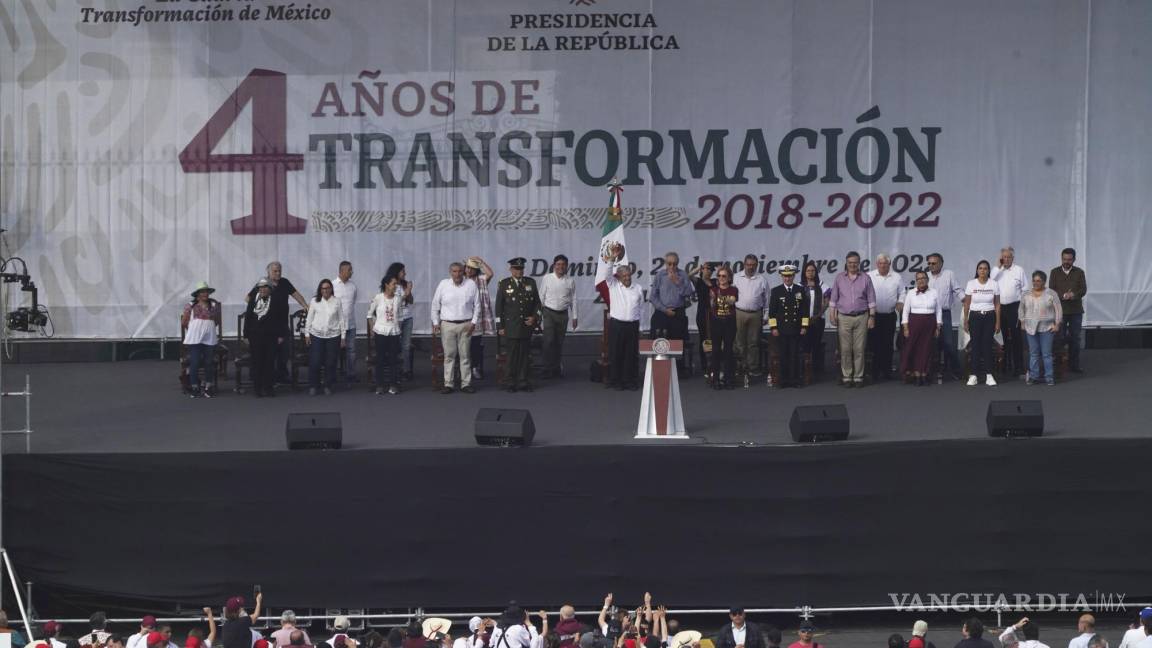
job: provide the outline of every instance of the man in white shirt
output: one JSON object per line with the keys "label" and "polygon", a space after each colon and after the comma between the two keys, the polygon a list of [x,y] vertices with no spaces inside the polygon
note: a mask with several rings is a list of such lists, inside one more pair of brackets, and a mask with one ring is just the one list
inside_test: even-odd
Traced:
{"label": "man in white shirt", "polygon": [[564,254],[555,256],[551,272],[542,277],[539,290],[542,308],[544,378],[557,377],[562,375],[562,353],[569,320],[573,331],[577,329],[578,324],[575,295],[575,281],[568,273],[569,260]]}
{"label": "man in white shirt", "polygon": [[875,325],[868,333],[868,343],[873,353],[873,363],[871,369],[873,383],[893,378],[893,359],[895,336],[898,326],[898,313],[902,313],[905,287],[902,277],[891,269],[891,259],[885,254],[879,254],[875,261],[876,267],[868,273],[874,289],[876,301]]}
{"label": "man in white shirt", "polygon": [[142,618],[139,632],[130,636],[125,643],[125,648],[145,648],[145,639],[147,635],[155,629],[156,623],[156,618],[150,614]]}
{"label": "man in white shirt", "polygon": [[961,376],[960,372],[962,367],[957,350],[955,334],[952,324],[952,306],[956,300],[963,298],[964,286],[957,281],[951,270],[943,269],[943,256],[937,252],[928,255],[927,262],[929,270],[928,274],[929,288],[935,290],[940,300],[942,319],[941,333],[938,339],[938,346],[953,378],[959,380]]}
{"label": "man in white shirt", "polygon": [[345,359],[344,376],[346,381],[350,383],[359,382],[355,369],[356,349],[356,321],[354,315],[354,308],[357,295],[357,287],[351,280],[353,269],[351,262],[344,260],[339,265],[337,278],[333,282],[334,295],[340,302],[347,328],[345,335]]}
{"label": "man in white shirt", "polygon": [[1014,637],[1019,639],[1018,648],[1050,648],[1039,641],[1039,626],[1025,617],[1015,624],[1006,628],[999,638],[1002,644],[1009,642]]}
{"label": "man in white shirt", "polygon": [[1152,627],[1152,607],[1145,607],[1140,611],[1135,628],[1129,629],[1124,635],[1120,644],[1119,648],[1136,648],[1148,639],[1149,636],[1146,631],[1146,626]]}
{"label": "man in white shirt", "polygon": [[643,290],[632,281],[631,268],[627,265],[614,266],[614,260],[619,258],[618,244],[611,248],[597,268],[596,283],[606,282],[609,293],[608,352],[609,368],[605,388],[638,390],[639,386],[638,367],[639,324],[644,301]]}
{"label": "man in white shirt", "polygon": [[1001,329],[1004,339],[1005,375],[1024,377],[1027,371],[1027,363],[1024,355],[1023,332],[1019,327],[1019,311],[1020,301],[1024,291],[1030,288],[1030,280],[1025,271],[1021,266],[1014,263],[1014,247],[1008,246],[1001,249],[998,265],[991,270],[990,278],[998,284],[1000,291],[1001,317]]}
{"label": "man in white shirt", "polygon": [[744,271],[735,275],[732,283],[739,291],[736,307],[736,335],[734,343],[734,349],[737,360],[742,364],[746,377],[756,377],[762,375],[760,364],[759,343],[763,322],[763,313],[769,292],[767,276],[758,272],[758,258],[753,254],[747,254],[744,260]]}
{"label": "man in white shirt", "polygon": [[1080,634],[1069,641],[1068,648],[1088,648],[1089,642],[1096,634],[1095,629],[1095,618],[1090,614],[1084,614],[1079,617],[1077,629]]}
{"label": "man in white shirt", "polygon": [[444,384],[441,393],[450,395],[453,391],[454,373],[458,361],[460,366],[460,391],[471,394],[475,391],[471,384],[472,377],[470,358],[471,335],[479,318],[478,288],[475,281],[465,281],[463,264],[455,262],[450,265],[450,277],[441,281],[437,287],[431,303],[431,317],[434,335],[441,336],[444,353]]}

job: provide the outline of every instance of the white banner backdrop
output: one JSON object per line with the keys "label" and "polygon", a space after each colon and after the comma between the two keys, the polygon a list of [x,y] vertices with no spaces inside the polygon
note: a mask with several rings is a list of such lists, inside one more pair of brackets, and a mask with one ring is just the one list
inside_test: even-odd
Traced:
{"label": "white banner backdrop", "polygon": [[[1089,280],[1088,321],[1129,326],[1152,322],[1152,266],[1142,262],[1152,174],[1150,4],[1076,1],[967,2],[896,0],[857,2],[566,0],[229,2],[92,0],[82,3],[0,2],[0,36],[9,54],[0,59],[0,225],[8,229],[3,255],[23,258],[63,337],[174,337],[179,309],[200,279],[215,285],[232,329],[244,295],[273,259],[306,295],[344,259],[354,262],[361,316],[388,262],[406,262],[417,296],[417,330],[427,330],[430,294],[451,261],[480,254],[503,274],[506,258],[525,255],[537,277],[560,252],[574,261],[585,328],[599,327],[592,276],[611,177],[621,177],[629,253],[645,283],[665,251],[676,250],[690,267],[703,260],[736,262],[754,252],[772,274],[780,263],[814,259],[833,272],[848,250],[889,254],[907,278],[935,251],[962,277],[1010,243],[1026,270],[1054,268],[1063,247],[1075,247]],[[9,308],[25,297],[9,290]]]}

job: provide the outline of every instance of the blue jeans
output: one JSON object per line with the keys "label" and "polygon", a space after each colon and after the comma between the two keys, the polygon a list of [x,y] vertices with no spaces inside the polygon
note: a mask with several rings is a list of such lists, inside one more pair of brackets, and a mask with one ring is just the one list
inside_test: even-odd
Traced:
{"label": "blue jeans", "polygon": [[356,353],[356,327],[351,327],[346,330],[345,338],[346,342],[345,357],[345,378],[350,381],[355,379],[356,375],[355,367]]}
{"label": "blue jeans", "polygon": [[[1036,334],[1027,334],[1029,353],[1029,378],[1033,381],[1040,381],[1041,374],[1048,383],[1054,382],[1052,345],[1055,333],[1046,330],[1042,331],[1039,325]],[[1043,363],[1043,375],[1041,371],[1041,358]]]}
{"label": "blue jeans", "polygon": [[955,374],[959,372],[962,365],[959,359],[956,343],[955,332],[952,325],[952,310],[944,310],[942,313],[942,323],[940,335],[938,339],[938,345],[942,351],[942,358],[948,366],[951,372]]}
{"label": "blue jeans", "polygon": [[329,389],[336,383],[337,360],[340,349],[340,337],[326,338],[319,338],[315,336],[310,336],[309,355],[309,384],[312,389],[319,389],[321,366],[324,370],[325,384]]}
{"label": "blue jeans", "polygon": [[210,385],[214,383],[215,373],[215,361],[214,346],[205,344],[191,344],[186,346],[189,363],[189,385],[194,388],[200,385],[200,369],[203,368],[204,372],[205,382]]}
{"label": "blue jeans", "polygon": [[413,326],[413,318],[409,318],[401,321],[401,331],[400,350],[401,358],[400,365],[405,373],[411,373],[413,370],[413,366],[411,350]]}

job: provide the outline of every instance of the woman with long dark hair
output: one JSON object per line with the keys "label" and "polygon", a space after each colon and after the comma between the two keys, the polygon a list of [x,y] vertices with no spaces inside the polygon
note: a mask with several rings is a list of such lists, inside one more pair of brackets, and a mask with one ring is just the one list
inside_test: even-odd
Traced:
{"label": "woman with long dark hair", "polygon": [[940,334],[942,323],[942,312],[936,291],[928,287],[928,277],[926,272],[918,271],[915,277],[915,288],[905,294],[902,317],[903,322],[902,331],[905,341],[901,355],[901,371],[905,378],[910,378],[918,386],[928,385],[932,349]]}
{"label": "woman with long dark hair", "polygon": [[711,287],[710,298],[710,325],[713,355],[711,364],[713,371],[713,385],[714,389],[735,388],[735,360],[733,346],[736,335],[736,310],[735,305],[739,297],[739,289],[732,285],[732,270],[726,266],[721,266],[716,273],[716,283]]}
{"label": "woman with long dark hair", "polygon": [[994,336],[1000,329],[999,285],[990,278],[991,270],[990,263],[986,260],[982,260],[977,263],[975,277],[967,283],[963,305],[964,329],[969,335],[969,351],[970,373],[967,386],[976,386],[982,374],[985,378],[985,382],[989,387],[997,384],[991,373]]}
{"label": "woman with long dark hair", "polygon": [[800,286],[805,292],[807,298],[809,325],[801,341],[801,348],[802,352],[811,354],[814,374],[818,376],[822,374],[824,365],[823,347],[822,343],[825,327],[825,312],[827,308],[827,304],[817,265],[809,260],[804,266],[801,275]]}
{"label": "woman with long dark hair", "polygon": [[388,266],[382,284],[393,278],[396,280],[398,293],[402,295],[402,305],[400,317],[400,365],[402,369],[402,377],[406,380],[412,380],[412,362],[411,345],[413,326],[412,305],[414,301],[413,296],[413,283],[406,278],[406,266],[399,262],[393,262]]}
{"label": "woman with long dark hair", "polygon": [[403,296],[399,288],[397,275],[393,274],[384,276],[381,282],[380,291],[373,299],[369,308],[368,315],[376,352],[376,367],[375,376],[376,394],[381,395],[386,391],[390,394],[398,394],[401,373],[400,360],[402,333],[401,316]]}
{"label": "woman with long dark hair", "polygon": [[331,280],[325,278],[319,282],[313,301],[308,310],[306,321],[306,341],[309,347],[309,394],[315,396],[320,388],[320,372],[323,367],[325,384],[323,390],[326,395],[330,395],[336,382],[336,368],[338,355],[345,346],[345,334],[347,324],[339,299],[334,296],[334,289]]}

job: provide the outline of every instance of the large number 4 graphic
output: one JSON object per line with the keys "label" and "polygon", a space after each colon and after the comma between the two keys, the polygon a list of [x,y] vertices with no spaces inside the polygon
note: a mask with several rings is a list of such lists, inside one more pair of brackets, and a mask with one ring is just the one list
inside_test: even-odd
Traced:
{"label": "large number 4 graphic", "polygon": [[[305,232],[307,220],[289,214],[287,202],[287,172],[303,169],[303,155],[286,153],[287,110],[286,74],[271,70],[253,69],[181,152],[179,158],[183,170],[188,173],[245,172],[252,173],[252,214],[231,220],[232,233],[238,235],[263,234],[301,234]],[[251,152],[246,154],[214,154],[213,150],[249,102],[252,103],[252,129]]]}

